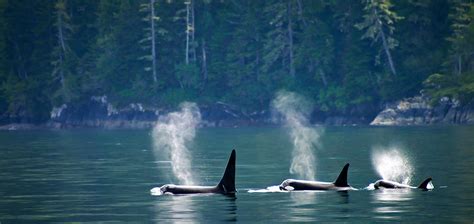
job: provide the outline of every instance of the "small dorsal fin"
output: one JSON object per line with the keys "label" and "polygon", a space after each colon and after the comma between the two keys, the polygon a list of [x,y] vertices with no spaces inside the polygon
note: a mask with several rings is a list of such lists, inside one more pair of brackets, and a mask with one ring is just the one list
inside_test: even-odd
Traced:
{"label": "small dorsal fin", "polygon": [[236,192],[235,185],[235,169],[236,157],[236,153],[235,148],[232,152],[225,170],[223,176],[221,180],[217,186],[220,189],[226,194],[231,194]]}
{"label": "small dorsal fin", "polygon": [[347,178],[348,174],[349,163],[347,163],[343,168],[338,177],[334,182],[334,185],[338,187],[347,187],[349,186],[347,182]]}
{"label": "small dorsal fin", "polygon": [[427,189],[428,184],[432,181],[432,178],[430,177],[426,179],[418,186],[418,188],[427,190],[428,188]]}

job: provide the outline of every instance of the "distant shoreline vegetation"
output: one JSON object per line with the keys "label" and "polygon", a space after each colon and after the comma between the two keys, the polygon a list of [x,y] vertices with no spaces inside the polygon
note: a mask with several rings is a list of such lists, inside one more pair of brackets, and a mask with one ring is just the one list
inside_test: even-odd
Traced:
{"label": "distant shoreline vegetation", "polygon": [[271,101],[280,88],[295,92],[313,101],[314,108],[310,123],[342,125],[362,124],[387,125],[473,124],[474,92],[474,2],[465,0],[424,0],[420,1],[402,0],[313,1],[308,0],[170,1],[160,0],[118,1],[18,0],[14,1],[0,0],[0,125],[15,124],[18,128],[36,124],[42,127],[148,127],[162,111],[173,111],[183,101],[196,102],[204,112],[203,117],[216,126],[266,125]]}

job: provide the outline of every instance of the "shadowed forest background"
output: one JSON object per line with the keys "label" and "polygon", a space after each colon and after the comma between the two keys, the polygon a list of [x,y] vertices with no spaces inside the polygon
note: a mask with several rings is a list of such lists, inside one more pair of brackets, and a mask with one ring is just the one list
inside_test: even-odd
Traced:
{"label": "shadowed forest background", "polygon": [[249,112],[267,109],[277,90],[284,89],[297,92],[313,100],[315,107],[327,113],[343,114],[353,110],[374,111],[385,103],[420,94],[429,95],[434,105],[443,96],[455,98],[462,104],[471,103],[474,93],[474,2],[467,0],[364,0],[360,1],[344,0],[319,1],[309,0],[270,0],[266,1],[244,0],[163,1],[159,0],[103,0],[99,1],[87,0],[0,0],[0,121],[20,120],[24,122],[42,122],[49,119],[52,108],[67,104],[82,105],[95,96],[107,96],[108,101],[118,107],[132,103],[139,103],[155,107],[173,108],[183,101],[193,101],[204,105],[219,101],[235,105]]}

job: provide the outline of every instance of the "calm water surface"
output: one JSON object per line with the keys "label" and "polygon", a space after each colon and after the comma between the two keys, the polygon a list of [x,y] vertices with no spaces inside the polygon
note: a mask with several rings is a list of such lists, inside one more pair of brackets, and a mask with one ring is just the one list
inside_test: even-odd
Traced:
{"label": "calm water surface", "polygon": [[247,193],[251,189],[259,189],[278,184],[284,179],[292,177],[289,173],[291,158],[291,142],[284,129],[270,128],[221,128],[199,129],[195,141],[191,147],[193,171],[201,184],[213,185],[219,181],[232,147],[237,150],[237,194],[235,198],[219,195],[167,196],[153,196],[148,192],[151,188],[176,181],[171,173],[170,163],[154,156],[150,131],[120,130],[23,131],[0,132],[0,220],[2,224],[24,222],[84,222],[129,221],[162,223],[185,222],[205,223],[214,222],[290,222],[318,222],[447,222],[474,223],[474,127],[340,127],[326,128],[321,138],[322,149],[316,151],[317,180],[332,181],[346,162],[350,162],[349,182],[352,186],[362,189],[379,178],[371,165],[371,151],[374,146],[397,145],[411,157],[415,171],[412,185],[416,185],[429,175],[434,178],[435,190],[425,192],[416,190],[404,191],[372,191],[364,190],[343,192]]}

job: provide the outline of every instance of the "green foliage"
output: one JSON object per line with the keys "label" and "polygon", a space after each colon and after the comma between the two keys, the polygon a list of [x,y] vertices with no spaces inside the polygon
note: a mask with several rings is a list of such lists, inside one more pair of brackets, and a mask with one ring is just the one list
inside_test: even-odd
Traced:
{"label": "green foliage", "polygon": [[[449,48],[448,43],[445,39],[449,32],[449,23],[446,22],[449,6],[447,2],[427,0],[405,0],[398,3],[398,14],[406,18],[399,21],[400,25],[394,37],[402,42],[394,53],[396,56],[399,67],[400,74],[405,74],[394,82],[395,92],[391,93],[397,97],[406,97],[416,95],[422,87],[422,82],[431,74],[442,71],[442,66],[443,62],[446,58],[446,50]],[[412,32],[416,29],[416,33]],[[444,18],[444,20],[439,19]]]}
{"label": "green foliage", "polygon": [[450,42],[451,46],[449,52],[449,57],[445,64],[455,68],[453,72],[459,75],[464,72],[463,69],[472,65],[473,58],[474,45],[473,40],[474,26],[473,22],[474,14],[474,3],[472,3],[460,0],[454,0],[450,10],[449,17],[451,21],[451,34],[446,39]]}
{"label": "green foliage", "polygon": [[58,0],[54,5],[55,13],[54,17],[55,22],[53,23],[55,36],[55,43],[52,52],[52,62],[51,60],[53,81],[58,84],[57,90],[53,93],[52,102],[63,103],[68,103],[78,98],[74,96],[71,88],[78,87],[76,86],[72,86],[68,83],[74,82],[75,77],[72,73],[76,66],[75,63],[77,61],[73,52],[69,45],[69,40],[73,31],[70,21],[70,17],[66,11],[67,7],[66,1],[62,0]]}
{"label": "green foliage", "polygon": [[[363,0],[365,6],[364,10],[366,11],[363,22],[357,24],[354,26],[360,30],[366,30],[361,39],[370,39],[376,42],[380,37],[380,32],[388,32],[391,36],[395,29],[394,23],[398,20],[402,19],[402,17],[398,16],[395,12],[391,10],[392,4],[389,0],[383,0],[379,1],[373,0]],[[397,46],[397,42],[393,39],[389,39],[389,48],[391,49]]]}
{"label": "green foliage", "polygon": [[40,85],[41,82],[32,78],[25,82],[20,82],[17,77],[13,76],[9,76],[9,79],[3,84],[2,88],[8,98],[7,97],[7,101],[10,102],[8,106],[7,113],[10,114],[13,119],[18,121],[31,122],[35,123],[45,121],[49,116],[49,109],[51,105],[46,96],[47,92]]}
{"label": "green foliage", "polygon": [[7,5],[7,1],[5,0],[0,0],[0,119],[3,114],[5,113],[2,112],[7,111],[8,105],[7,95],[2,87],[4,84],[8,76],[7,75],[7,64],[6,37],[6,30],[7,26],[5,18],[5,13],[4,13]]}
{"label": "green foliage", "polygon": [[0,0],[0,81],[1,83],[6,76],[6,62],[7,58],[6,45],[7,45],[6,40],[6,36],[7,26],[5,18],[5,12],[7,1],[5,0]]}
{"label": "green foliage", "polygon": [[169,89],[165,91],[162,95],[162,104],[171,108],[175,108],[181,103],[185,101],[195,101],[196,97],[196,93],[195,91],[191,91],[180,88],[176,88],[174,89]]}
{"label": "green foliage", "polygon": [[199,71],[198,67],[194,64],[190,64],[180,63],[175,66],[175,74],[181,88],[184,89],[197,89],[199,86]]}
{"label": "green foliage", "polygon": [[[65,103],[83,104],[93,96],[106,95],[113,104],[119,106],[131,103],[143,103],[161,107],[174,107],[185,100],[208,104],[220,101],[240,106],[248,112],[266,109],[277,91],[285,89],[298,92],[312,99],[320,110],[330,113],[344,113],[365,105],[377,107],[383,103],[418,94],[422,89],[436,101],[445,96],[454,97],[465,103],[470,102],[473,96],[474,53],[474,6],[471,0],[418,0],[382,1],[368,0],[359,1],[345,0],[319,1],[308,0],[262,1],[247,0],[233,1],[193,1],[194,22],[189,50],[189,63],[185,62],[186,42],[186,6],[183,1],[155,0],[155,59],[151,53],[150,0],[97,1],[81,0],[70,1],[64,0],[47,1],[33,0],[0,1],[0,116],[6,116],[29,122],[47,120],[52,107]],[[152,59],[156,60],[157,82],[151,74]],[[63,41],[58,39],[59,30],[63,31]]]}
{"label": "green foliage", "polygon": [[398,46],[398,41],[392,37],[395,29],[395,23],[403,17],[398,16],[395,12],[391,10],[392,5],[390,0],[363,0],[365,7],[364,9],[366,13],[363,16],[364,19],[361,23],[355,24],[355,27],[360,30],[365,30],[364,34],[362,35],[362,39],[368,39],[374,42],[381,42],[381,47],[379,51],[376,55],[375,60],[376,64],[380,63],[381,52],[385,52],[388,61],[390,66],[391,72],[396,76],[396,71],[390,51],[391,50]]}
{"label": "green foliage", "polygon": [[450,35],[446,38],[450,44],[448,55],[445,59],[445,74],[434,73],[423,82],[425,92],[432,97],[432,103],[437,103],[441,98],[446,96],[457,99],[463,104],[471,103],[474,97],[474,20],[474,3],[467,1],[456,1],[452,2],[451,8],[448,16],[450,21]]}
{"label": "green foliage", "polygon": [[463,104],[470,103],[474,97],[474,73],[466,74],[459,76],[450,76],[436,73],[428,77],[424,82],[424,87],[425,92],[431,96],[431,104],[437,104],[442,97],[449,97],[454,99],[458,99]]}

